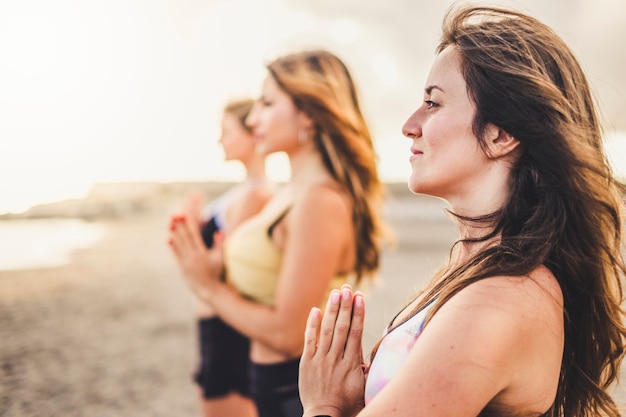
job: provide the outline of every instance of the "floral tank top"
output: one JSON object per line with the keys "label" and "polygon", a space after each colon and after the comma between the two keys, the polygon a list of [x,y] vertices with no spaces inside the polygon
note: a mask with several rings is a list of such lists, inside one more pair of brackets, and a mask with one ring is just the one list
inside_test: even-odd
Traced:
{"label": "floral tank top", "polygon": [[419,337],[424,327],[426,316],[435,302],[431,302],[403,323],[390,331],[387,329],[382,341],[370,366],[365,387],[365,404],[367,405],[390,381],[399,371],[403,366],[406,359],[413,346]]}

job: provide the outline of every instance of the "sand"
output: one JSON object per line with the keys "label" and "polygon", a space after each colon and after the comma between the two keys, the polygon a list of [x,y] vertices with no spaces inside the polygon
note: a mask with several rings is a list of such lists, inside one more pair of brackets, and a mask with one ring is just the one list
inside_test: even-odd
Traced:
{"label": "sand", "polygon": [[[192,314],[192,298],[165,243],[167,219],[181,200],[181,189],[146,204],[137,205],[140,209],[124,211],[123,215],[99,216],[95,220],[106,227],[106,236],[92,247],[76,251],[68,265],[54,268],[0,272],[0,417],[47,416],[147,416],[200,416],[192,375],[196,360],[195,329]],[[441,204],[433,200],[417,198],[404,193],[405,185],[393,188],[395,197],[387,203],[385,214],[397,237],[398,249],[384,252],[379,282],[366,293],[367,318],[364,344],[367,352],[378,338],[387,322],[412,291],[423,285],[433,271],[443,263],[455,232],[441,211]],[[624,389],[617,390],[620,405],[626,405]]]}

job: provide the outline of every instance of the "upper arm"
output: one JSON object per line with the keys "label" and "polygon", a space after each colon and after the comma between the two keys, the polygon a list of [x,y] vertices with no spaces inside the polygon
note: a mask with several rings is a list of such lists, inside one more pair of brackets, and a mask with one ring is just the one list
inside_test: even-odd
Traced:
{"label": "upper arm", "polygon": [[299,324],[293,330],[300,341],[308,313],[311,307],[320,305],[328,289],[331,280],[339,271],[342,259],[350,254],[354,244],[354,233],[351,212],[342,194],[328,187],[314,187],[305,194],[292,208],[285,219],[285,237],[283,257],[275,300],[275,308],[281,312],[281,316]]}
{"label": "upper arm", "polygon": [[485,406],[493,401],[508,404],[529,400],[538,402],[520,405],[538,411],[550,405],[550,387],[556,389],[560,367],[562,314],[558,305],[543,291],[525,283],[520,285],[521,278],[496,277],[483,280],[468,286],[450,299],[432,318],[413,347],[403,368],[366,408],[362,415],[411,416],[453,416],[458,417],[478,415]]}

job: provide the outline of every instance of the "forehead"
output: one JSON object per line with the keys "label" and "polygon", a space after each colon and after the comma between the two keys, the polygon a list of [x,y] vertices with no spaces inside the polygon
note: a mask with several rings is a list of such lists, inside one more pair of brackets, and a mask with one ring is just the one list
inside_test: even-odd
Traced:
{"label": "forehead", "polygon": [[222,120],[222,124],[228,125],[232,125],[239,124],[239,120],[238,116],[233,113],[229,112],[224,112],[223,115]]}
{"label": "forehead", "polygon": [[455,46],[449,46],[436,56],[429,73],[426,85],[427,90],[434,85],[447,94],[452,94],[458,92],[466,92],[466,84],[461,69],[461,56]]}
{"label": "forehead", "polygon": [[267,95],[270,94],[274,95],[277,94],[285,94],[283,90],[282,90],[274,77],[270,74],[268,74],[265,78],[262,89],[263,90],[263,94]]}

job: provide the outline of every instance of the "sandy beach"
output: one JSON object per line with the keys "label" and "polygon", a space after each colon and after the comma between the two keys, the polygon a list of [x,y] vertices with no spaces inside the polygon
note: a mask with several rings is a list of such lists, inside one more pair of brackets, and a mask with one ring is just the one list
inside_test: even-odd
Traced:
{"label": "sandy beach", "polygon": [[[157,199],[137,198],[144,203],[125,205],[122,211],[109,210],[107,215],[97,215],[90,218],[107,228],[105,236],[91,247],[75,251],[70,263],[61,267],[28,270],[0,271],[0,417],[46,416],[120,416],[147,417],[166,416],[191,417],[200,415],[191,375],[196,361],[195,330],[192,314],[192,298],[165,243],[167,219],[181,201],[188,188],[161,193]],[[402,184],[391,188],[392,194],[386,205],[385,215],[396,235],[398,248],[385,250],[379,280],[366,294],[367,318],[364,344],[366,353],[380,335],[387,322],[410,295],[406,288],[419,288],[444,261],[456,232],[444,216],[439,202],[410,195]],[[626,406],[625,390],[619,387],[616,391],[620,406]]]}

